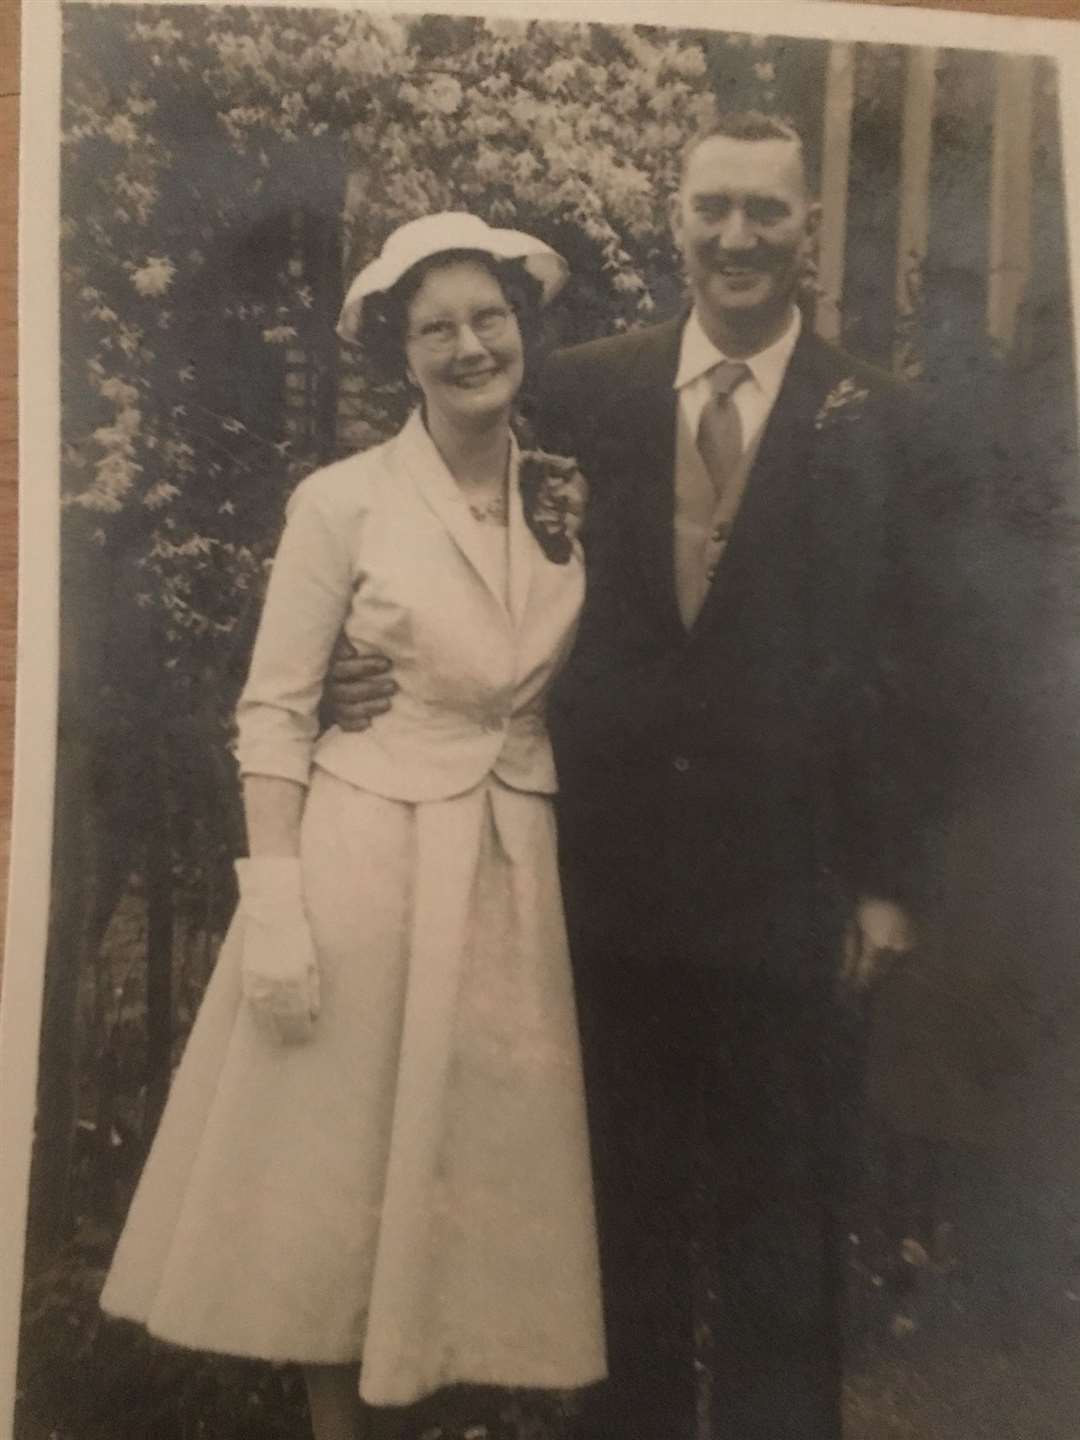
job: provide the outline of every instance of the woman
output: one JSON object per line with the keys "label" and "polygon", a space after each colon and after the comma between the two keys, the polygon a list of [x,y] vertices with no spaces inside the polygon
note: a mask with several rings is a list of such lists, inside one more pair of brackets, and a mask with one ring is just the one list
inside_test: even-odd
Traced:
{"label": "woman", "polygon": [[[422,401],[394,440],[315,473],[296,490],[275,563],[238,723],[250,857],[237,863],[241,902],[199,1015],[103,1292],[103,1307],[181,1345],[304,1364],[316,1440],[359,1435],[357,1392],[372,1405],[403,1405],[454,1381],[569,1389],[601,1378],[604,1364],[594,1224],[575,1018],[555,858],[551,795],[556,783],[543,714],[545,693],[572,641],[585,583],[572,523],[579,507],[565,462],[519,454],[509,422],[524,370],[523,322],[562,287],[565,263],[537,240],[463,214],[441,214],[402,225],[351,287],[338,329],[405,374]],[[318,733],[316,711],[332,649],[341,634],[392,659],[398,689],[392,709],[362,734]]]}

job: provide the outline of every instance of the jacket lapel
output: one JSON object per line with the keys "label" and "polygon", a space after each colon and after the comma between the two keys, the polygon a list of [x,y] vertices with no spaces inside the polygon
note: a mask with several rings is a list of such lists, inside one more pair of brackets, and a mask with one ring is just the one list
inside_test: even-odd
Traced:
{"label": "jacket lapel", "polygon": [[639,554],[646,581],[666,625],[681,629],[675,586],[674,561],[674,490],[675,434],[677,397],[674,384],[685,314],[656,327],[621,395],[617,422],[621,428],[618,447],[630,470],[630,505]]}
{"label": "jacket lapel", "polygon": [[[477,532],[478,526],[469,511],[467,502],[423,424],[420,412],[415,410],[397,438],[398,456],[412,478],[422,499],[440,520],[451,538],[505,615],[506,608],[499,577],[492,571],[490,557]],[[516,452],[512,472],[516,473]]]}

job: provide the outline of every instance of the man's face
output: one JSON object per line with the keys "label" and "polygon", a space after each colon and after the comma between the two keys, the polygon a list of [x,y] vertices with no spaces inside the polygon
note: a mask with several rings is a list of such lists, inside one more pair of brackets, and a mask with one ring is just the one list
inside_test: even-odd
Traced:
{"label": "man's face", "polygon": [[714,135],[701,143],[688,157],[680,190],[672,201],[673,230],[705,329],[724,334],[765,337],[786,319],[820,210],[808,197],[800,147],[787,139],[746,140]]}

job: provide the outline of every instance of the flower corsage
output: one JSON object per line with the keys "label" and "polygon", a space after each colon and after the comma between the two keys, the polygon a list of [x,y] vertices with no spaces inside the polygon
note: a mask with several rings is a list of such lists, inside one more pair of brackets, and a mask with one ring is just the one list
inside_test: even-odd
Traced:
{"label": "flower corsage", "polygon": [[837,383],[825,398],[815,417],[814,424],[816,430],[821,431],[830,429],[842,422],[858,421],[862,418],[870,392],[852,376],[847,376]]}
{"label": "flower corsage", "polygon": [[583,525],[587,500],[587,483],[574,459],[531,448],[520,453],[519,483],[526,522],[548,560],[557,564],[568,564],[573,552],[573,544]]}

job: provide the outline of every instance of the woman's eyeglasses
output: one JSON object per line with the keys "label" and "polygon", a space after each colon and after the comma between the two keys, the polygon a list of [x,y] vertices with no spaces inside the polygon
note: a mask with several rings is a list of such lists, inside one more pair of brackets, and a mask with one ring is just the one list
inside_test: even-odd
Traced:
{"label": "woman's eyeglasses", "polygon": [[432,355],[443,355],[451,353],[457,345],[459,332],[466,325],[481,343],[497,342],[506,331],[515,313],[509,308],[492,306],[477,311],[465,321],[460,322],[449,319],[434,319],[424,323],[415,330],[408,333],[407,339],[421,346]]}

